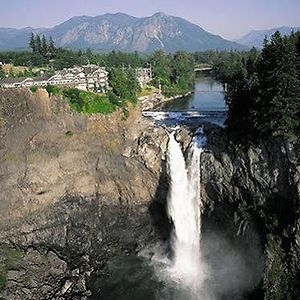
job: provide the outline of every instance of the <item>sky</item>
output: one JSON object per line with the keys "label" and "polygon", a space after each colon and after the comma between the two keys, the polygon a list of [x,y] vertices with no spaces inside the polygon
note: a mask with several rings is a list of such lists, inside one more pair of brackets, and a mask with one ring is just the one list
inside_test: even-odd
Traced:
{"label": "sky", "polygon": [[167,14],[182,17],[200,26],[211,33],[218,34],[228,39],[236,39],[254,29],[268,29],[285,25],[288,26],[300,26],[300,0],[122,0],[9,0],[0,0],[0,27],[9,27],[18,28],[30,26],[33,27],[51,27],[69,19],[74,16],[79,16],[83,15],[94,16],[109,13],[123,12],[138,17],[149,16],[157,12],[163,12]]}

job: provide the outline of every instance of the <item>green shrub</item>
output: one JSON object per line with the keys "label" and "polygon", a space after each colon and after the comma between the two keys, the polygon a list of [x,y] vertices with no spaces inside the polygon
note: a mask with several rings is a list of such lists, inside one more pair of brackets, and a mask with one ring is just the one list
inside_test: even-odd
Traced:
{"label": "green shrub", "polygon": [[31,85],[30,90],[32,93],[36,93],[38,89],[38,87],[36,86],[32,86]]}
{"label": "green shrub", "polygon": [[69,130],[65,132],[65,135],[69,137],[73,136],[73,132]]}
{"label": "green shrub", "polygon": [[6,276],[4,274],[0,274],[0,291],[4,290],[6,283]]}
{"label": "green shrub", "polygon": [[122,102],[118,96],[112,91],[109,91],[108,93],[108,97],[110,102],[115,105],[119,105],[118,106],[122,104]]}
{"label": "green shrub", "polygon": [[110,102],[107,96],[96,95],[94,94],[88,94],[90,95],[85,95],[85,103],[83,111],[86,113],[111,113],[115,111],[116,107],[116,105]]}
{"label": "green shrub", "polygon": [[47,91],[49,95],[50,96],[59,94],[60,90],[60,88],[56,86],[51,85],[47,85],[45,88]]}
{"label": "green shrub", "polygon": [[116,104],[111,102],[108,96],[102,95],[95,93],[87,91],[81,91],[75,88],[71,88],[63,91],[63,95],[69,100],[70,106],[75,111],[89,114],[94,113],[110,113],[114,112],[116,108]]}
{"label": "green shrub", "polygon": [[65,97],[69,100],[70,106],[73,110],[80,112],[82,112],[84,101],[81,95],[79,90],[75,88],[68,88],[70,89],[65,89],[63,92],[64,97]]}

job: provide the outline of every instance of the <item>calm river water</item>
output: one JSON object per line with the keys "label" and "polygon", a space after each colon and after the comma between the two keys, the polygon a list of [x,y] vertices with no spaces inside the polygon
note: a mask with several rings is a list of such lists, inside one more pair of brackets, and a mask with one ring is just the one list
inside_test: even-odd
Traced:
{"label": "calm river water", "polygon": [[223,85],[219,82],[209,76],[197,76],[195,83],[194,92],[189,96],[171,101],[166,103],[162,105],[160,109],[166,111],[203,111],[201,112],[210,111],[224,111],[227,109],[225,101],[225,94]]}

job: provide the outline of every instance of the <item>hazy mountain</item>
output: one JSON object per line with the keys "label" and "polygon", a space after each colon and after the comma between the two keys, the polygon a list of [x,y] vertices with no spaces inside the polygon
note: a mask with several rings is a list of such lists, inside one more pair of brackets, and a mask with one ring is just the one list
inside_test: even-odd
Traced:
{"label": "hazy mountain", "polygon": [[16,29],[0,29],[0,49],[22,48],[27,46],[27,42],[32,31],[48,36],[52,36],[58,46],[74,48],[89,48],[102,51],[116,50],[131,51],[150,52],[158,48],[161,48],[169,52],[173,52],[180,49],[191,51],[205,50],[210,49],[239,49],[246,48],[237,43],[226,40],[216,35],[211,34],[200,27],[181,18],[166,15],[161,12],[149,17],[139,18],[120,13],[116,14],[109,14],[93,17],[83,16],[79,17],[75,17],[61,24],[49,29],[37,29],[27,28],[18,30]]}
{"label": "hazy mountain", "polygon": [[296,31],[300,30],[300,27],[294,27],[282,26],[284,27],[275,28],[267,30],[254,30],[250,32],[240,39],[236,41],[238,42],[238,43],[249,47],[253,47],[254,46],[260,49],[263,45],[264,38],[267,36],[269,38],[278,30],[283,35],[287,35],[291,34],[292,31]]}

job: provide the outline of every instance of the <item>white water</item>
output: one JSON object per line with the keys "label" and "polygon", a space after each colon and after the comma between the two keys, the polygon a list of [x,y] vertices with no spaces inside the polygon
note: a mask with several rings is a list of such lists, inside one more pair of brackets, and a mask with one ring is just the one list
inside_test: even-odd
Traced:
{"label": "white water", "polygon": [[200,163],[201,153],[206,141],[201,128],[197,135],[193,141],[193,145],[186,164],[180,145],[175,139],[174,132],[169,135],[168,154],[168,162],[169,174],[171,179],[168,200],[168,214],[174,225],[172,236],[171,244],[174,254],[172,266],[170,267],[169,271],[174,280],[193,289],[198,289],[205,278],[205,271],[204,265],[201,260],[201,250],[200,246],[201,238],[201,209],[200,186]]}

